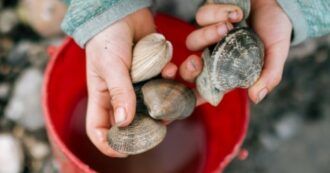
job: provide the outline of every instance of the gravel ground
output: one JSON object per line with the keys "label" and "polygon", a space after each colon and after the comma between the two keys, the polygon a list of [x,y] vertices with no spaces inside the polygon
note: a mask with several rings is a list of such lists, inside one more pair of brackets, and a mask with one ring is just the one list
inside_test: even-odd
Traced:
{"label": "gravel ground", "polygon": [[[315,173],[330,173],[330,167],[330,116],[330,60],[330,35],[324,37],[308,41],[303,44],[291,49],[290,56],[285,68],[282,82],[260,105],[251,105],[251,120],[248,134],[244,146],[250,153],[246,161],[234,160],[224,173]],[[16,21],[14,9],[17,0],[4,0],[0,1],[0,151],[13,155],[12,160],[6,160],[12,168],[26,173],[43,172],[47,173],[56,172],[56,168],[53,159],[42,119],[42,114],[39,97],[43,71],[48,60],[46,49],[49,45],[56,45],[61,41],[61,37],[48,39],[42,38],[27,25]],[[183,15],[196,9],[191,8],[184,8]],[[9,23],[1,17],[7,15],[11,19]],[[0,166],[0,173],[9,171]],[[29,81],[30,85],[26,85],[25,81]],[[197,0],[193,3],[201,3]],[[0,155],[0,161],[4,155]],[[190,19],[189,16],[182,18]]]}

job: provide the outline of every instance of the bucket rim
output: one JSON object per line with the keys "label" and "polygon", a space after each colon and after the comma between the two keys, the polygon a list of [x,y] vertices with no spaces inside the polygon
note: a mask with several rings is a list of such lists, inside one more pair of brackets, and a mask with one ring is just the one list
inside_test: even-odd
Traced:
{"label": "bucket rim", "polygon": [[53,142],[50,143],[54,145],[53,143],[59,147],[60,152],[64,154],[69,160],[75,164],[75,166],[82,170],[86,172],[90,172],[97,173],[92,169],[90,167],[77,157],[75,155],[64,143],[60,138],[51,120],[51,117],[49,107],[46,105],[49,105],[48,98],[48,88],[53,69],[56,64],[56,62],[58,58],[63,53],[65,49],[67,49],[69,44],[75,41],[70,37],[66,37],[62,43],[59,47],[54,47],[50,48],[52,49],[49,53],[49,58],[50,58],[47,66],[45,70],[43,83],[42,86],[42,106],[44,114],[45,121],[47,129],[46,129],[49,137]]}

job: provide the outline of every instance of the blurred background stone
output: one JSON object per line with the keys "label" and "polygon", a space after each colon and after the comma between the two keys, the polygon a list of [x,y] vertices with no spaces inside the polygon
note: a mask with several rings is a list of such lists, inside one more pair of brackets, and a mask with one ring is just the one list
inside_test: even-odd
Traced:
{"label": "blurred background stone", "polygon": [[24,165],[24,155],[22,146],[20,142],[20,141],[10,134],[1,134],[0,132],[0,166],[0,173],[18,173],[22,172]]}
{"label": "blurred background stone", "polygon": [[59,0],[20,0],[20,4],[18,8],[18,13],[22,22],[27,24],[29,25],[36,31],[41,35],[45,37],[49,37],[56,36],[63,33],[61,30],[60,25],[64,17],[67,8],[63,1]]}
{"label": "blurred background stone", "polygon": [[28,68],[30,69],[25,70],[19,78],[15,84],[12,98],[10,100],[8,105],[5,110],[5,116],[9,119],[15,121],[24,127],[30,130],[36,130],[41,128],[44,126],[43,115],[41,107],[41,94],[42,74],[39,69],[32,68]]}
{"label": "blurred background stone", "polygon": [[17,16],[15,11],[11,9],[6,9],[8,10],[4,10],[0,11],[0,32],[4,34],[6,34],[10,31],[17,25],[19,21],[18,20],[18,16]]}
{"label": "blurred background stone", "polygon": [[0,83],[0,100],[5,99],[7,99],[9,95],[10,91],[10,84],[8,83]]}

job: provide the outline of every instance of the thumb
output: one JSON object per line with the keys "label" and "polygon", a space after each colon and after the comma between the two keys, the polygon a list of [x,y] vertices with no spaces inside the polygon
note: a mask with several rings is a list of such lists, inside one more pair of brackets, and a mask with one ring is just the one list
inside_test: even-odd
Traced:
{"label": "thumb", "polygon": [[113,109],[114,120],[116,125],[121,127],[126,126],[131,123],[133,119],[135,114],[136,104],[136,98],[134,90],[131,81],[128,68],[125,64],[119,61],[111,65],[112,66],[106,74],[108,74],[104,77],[107,84],[110,96],[110,102]]}

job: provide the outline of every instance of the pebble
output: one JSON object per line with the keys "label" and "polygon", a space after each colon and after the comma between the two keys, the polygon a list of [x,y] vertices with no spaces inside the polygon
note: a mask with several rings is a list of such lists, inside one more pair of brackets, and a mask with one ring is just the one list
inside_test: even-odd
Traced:
{"label": "pebble", "polygon": [[9,134],[0,134],[0,166],[0,173],[18,173],[22,172],[24,161],[24,155],[23,151],[22,146],[19,141],[16,138]]}
{"label": "pebble", "polygon": [[29,159],[28,165],[31,172],[41,172],[41,170],[42,170],[47,158],[50,157],[50,146],[46,143],[40,140],[33,136],[25,135],[22,140],[25,147],[27,151],[27,155]]}
{"label": "pebble", "polygon": [[62,35],[63,32],[60,27],[62,21],[64,17],[67,10],[67,5],[65,5],[64,1],[60,0],[22,0],[18,8],[19,17],[21,21],[25,23],[35,30],[39,35],[46,37],[52,37]]}
{"label": "pebble", "polygon": [[60,166],[58,162],[53,158],[50,158],[46,160],[41,171],[43,173],[56,173],[60,172]]}
{"label": "pebble", "polygon": [[0,83],[0,100],[3,99],[3,100],[7,99],[7,98],[9,95],[11,87],[9,83]]}
{"label": "pebble", "polygon": [[18,16],[16,14],[14,10],[9,9],[5,9],[5,10],[0,11],[0,33],[5,34],[9,33],[19,22]]}
{"label": "pebble", "polygon": [[274,124],[274,126],[276,133],[279,138],[283,140],[287,140],[293,137],[297,134],[297,132],[301,129],[303,125],[303,121],[301,117],[300,119],[300,116],[294,113],[288,113],[285,115]]}
{"label": "pebble", "polygon": [[260,136],[259,134],[259,139],[261,143],[264,147],[266,149],[270,151],[273,151],[277,149],[280,145],[280,141],[278,137],[277,137],[273,134],[265,132],[261,132]]}
{"label": "pebble", "polygon": [[26,147],[31,157],[35,160],[42,160],[46,158],[50,153],[50,149],[48,145],[45,143],[36,139],[36,138],[29,136],[25,136],[25,138],[23,140]]}
{"label": "pebble", "polygon": [[3,37],[5,38],[0,38],[0,61],[3,57],[4,58],[8,55],[9,51],[13,48],[14,44],[13,40],[9,38]]}
{"label": "pebble", "polygon": [[44,69],[45,66],[48,61],[47,45],[42,43],[36,43],[28,41],[20,41],[16,47],[11,51],[7,59],[7,60],[10,65],[17,66],[23,66],[27,64],[30,64],[35,67],[40,69]]}
{"label": "pebble", "polygon": [[41,105],[41,93],[42,77],[42,73],[38,69],[32,68],[28,68],[30,69],[25,70],[19,78],[16,83],[14,89],[12,98],[10,100],[8,105],[5,110],[5,115],[7,118],[16,122],[29,130],[36,130],[44,127],[43,115]]}

